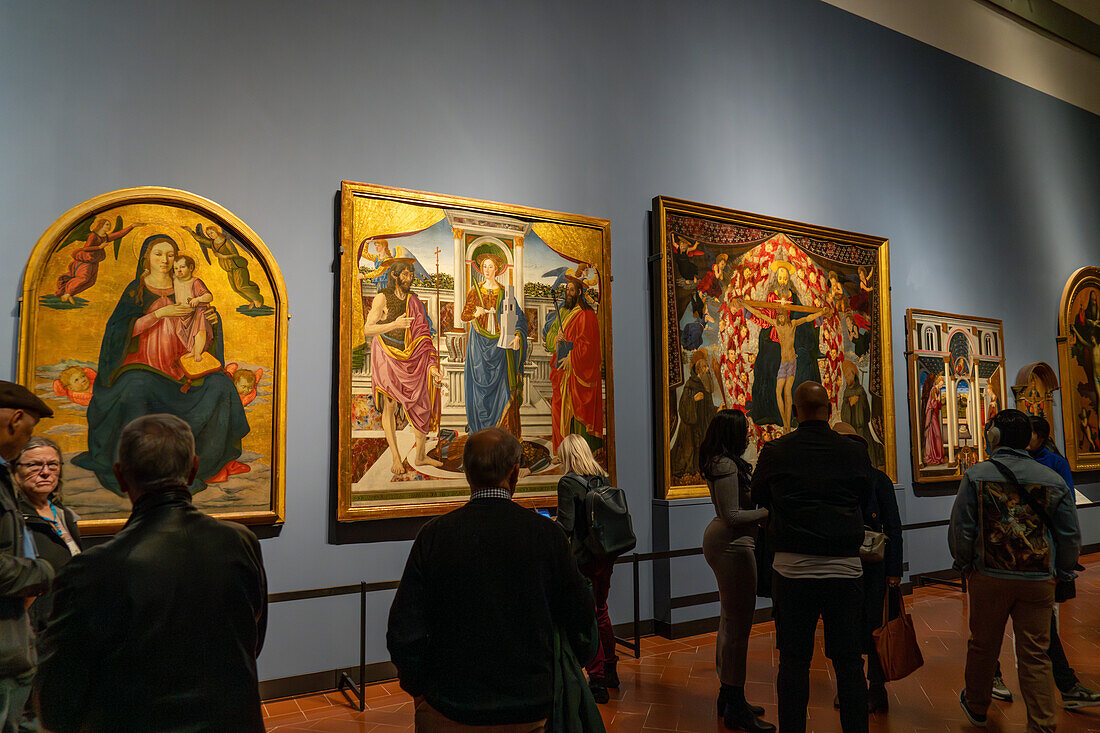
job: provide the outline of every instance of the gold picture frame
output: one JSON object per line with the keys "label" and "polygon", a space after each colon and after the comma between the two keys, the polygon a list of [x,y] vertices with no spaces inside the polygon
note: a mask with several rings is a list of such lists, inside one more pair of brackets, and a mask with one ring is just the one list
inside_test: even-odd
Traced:
{"label": "gold picture frame", "polygon": [[41,421],[36,432],[57,441],[64,458],[64,501],[80,515],[82,534],[107,534],[122,528],[130,507],[110,472],[120,429],[127,421],[147,412],[170,412],[187,420],[195,434],[200,466],[193,490],[195,506],[215,516],[248,524],[276,524],[285,520],[286,373],[289,308],[284,280],[275,260],[258,234],[227,209],[201,196],[167,187],[138,187],[109,192],[74,206],[48,227],[32,250],[24,275],[20,311],[18,378],[54,408],[54,417]]}
{"label": "gold picture frame", "polygon": [[[556,451],[566,434],[580,433],[614,482],[615,456],[611,299],[610,225],[609,220],[461,197],[344,181],[341,190],[338,370],[338,521],[348,521],[441,514],[463,505],[470,494],[461,469],[461,449],[469,432],[497,424],[520,437],[524,453],[515,501],[532,508],[554,506],[560,469]],[[401,327],[384,328],[400,317]]]}
{"label": "gold picture frame", "polygon": [[1067,281],[1060,299],[1057,342],[1060,378],[1062,389],[1062,418],[1067,459],[1072,470],[1079,471],[1100,469],[1100,386],[1097,381],[1100,376],[1100,267],[1088,266],[1076,270]]}
{"label": "gold picture frame", "polygon": [[911,456],[914,483],[933,483],[959,480],[967,468],[988,457],[984,439],[984,426],[993,415],[1007,406],[1007,385],[1002,322],[996,319],[917,309],[906,309],[906,345]]}
{"label": "gold picture frame", "polygon": [[[652,258],[660,264],[654,282],[657,496],[666,499],[706,496],[708,490],[694,463],[707,420],[720,406],[743,409],[749,419],[749,447],[745,456],[752,463],[764,443],[794,426],[785,385],[812,379],[824,383],[834,404],[833,420],[848,417],[872,445],[873,461],[896,482],[897,476],[894,420],[888,240],[659,195],[653,201]],[[792,358],[784,359],[788,347],[779,343],[781,311],[792,331]],[[680,412],[693,417],[682,421]]]}

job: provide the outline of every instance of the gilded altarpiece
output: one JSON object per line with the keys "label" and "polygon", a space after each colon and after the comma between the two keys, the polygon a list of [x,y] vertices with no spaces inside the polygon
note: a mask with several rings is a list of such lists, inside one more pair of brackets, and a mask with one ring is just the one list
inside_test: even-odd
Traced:
{"label": "gilded altarpiece", "polygon": [[792,402],[793,390],[807,380],[823,384],[834,407],[830,420],[849,422],[867,440],[872,463],[896,480],[896,448],[893,416],[888,242],[884,239],[659,196],[653,207],[653,257],[659,268],[654,281],[658,496],[668,498],[706,495],[707,489],[697,465],[700,444],[711,419],[720,408],[741,409],[749,420],[749,445],[744,457],[752,463],[765,443],[797,428]]}
{"label": "gilded altarpiece", "polygon": [[985,423],[1006,406],[1006,381],[1002,323],[998,320],[913,309],[906,310],[908,382],[911,447],[914,483],[928,483],[958,480],[968,467],[988,457],[984,433]]}
{"label": "gilded altarpiece", "polygon": [[53,408],[55,417],[41,421],[36,432],[58,443],[63,454],[63,501],[80,516],[83,534],[106,533],[121,527],[131,509],[112,471],[121,430],[130,420],[148,413],[170,413],[188,422],[195,437],[199,468],[191,489],[196,507],[210,514],[251,524],[271,524],[284,519],[286,360],[288,318],[287,297],[279,267],[259,236],[232,213],[205,198],[173,189],[146,187],[115,191],[84,202],[64,214],[46,230],[31,253],[24,276],[20,326],[19,379]]}
{"label": "gilded altarpiece", "polygon": [[543,507],[556,504],[556,483],[562,474],[559,451],[564,436],[577,433],[587,442],[597,460],[614,477],[614,436],[611,333],[610,225],[607,220],[477,200],[344,181],[342,189],[341,229],[338,450],[339,520],[439,514],[461,505],[470,494],[461,466],[467,435],[487,427],[501,427],[520,439],[522,454],[516,500],[528,506]]}

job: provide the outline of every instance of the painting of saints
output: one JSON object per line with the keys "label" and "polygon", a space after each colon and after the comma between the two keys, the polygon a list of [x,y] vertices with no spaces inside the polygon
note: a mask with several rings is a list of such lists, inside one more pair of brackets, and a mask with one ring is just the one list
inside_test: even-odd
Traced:
{"label": "painting of saints", "polygon": [[[779,395],[786,394],[784,384],[789,382],[793,387],[805,381],[821,382],[818,359],[822,357],[819,348],[819,332],[812,319],[798,319],[797,323],[791,323],[787,314],[785,326],[780,327],[776,325],[780,317],[777,310],[777,318],[765,320],[754,314],[754,319],[760,327],[758,339],[758,352],[753,367],[752,400],[749,415],[756,425],[780,425],[785,429],[790,427],[790,404],[784,411]],[[774,273],[773,284],[766,301],[795,306],[805,305],[791,285],[793,266],[788,262],[776,259],[768,265]],[[784,349],[779,332],[789,327],[794,327],[790,349]]]}
{"label": "painting of saints", "polygon": [[1086,377],[1086,382],[1077,386],[1081,395],[1097,395],[1100,391],[1100,304],[1098,304],[1098,290],[1091,289],[1086,307],[1078,312],[1073,320],[1072,329],[1074,340],[1071,353],[1076,358]]}
{"label": "painting of saints", "polygon": [[497,281],[497,276],[505,270],[505,262],[499,254],[478,254],[475,264],[484,279],[470,288],[465,297],[461,320],[470,324],[465,354],[465,398],[468,432],[473,433],[484,428],[500,426],[520,438],[519,410],[522,399],[523,366],[527,356],[527,330],[526,317],[513,295],[508,304],[514,311],[516,320],[510,339],[501,340],[501,330],[507,297],[505,287]]}
{"label": "painting of saints", "polygon": [[923,421],[924,464],[928,466],[936,466],[943,464],[943,445],[941,415],[942,404],[941,393],[944,383],[943,375],[929,375],[925,378],[922,388],[922,396],[921,400]]}
{"label": "painting of saints", "polygon": [[587,265],[578,265],[576,270],[565,273],[566,284],[564,302],[553,317],[548,319],[545,330],[544,347],[552,356],[550,377],[552,388],[551,415],[553,449],[557,450],[565,436],[572,433],[580,434],[594,451],[603,446],[604,416],[601,372],[602,356],[599,322],[596,314],[585,296],[586,284],[584,278]]}
{"label": "painting of saints", "polygon": [[242,452],[242,439],[251,431],[231,377],[222,368],[225,362],[222,326],[215,308],[207,306],[212,336],[204,347],[220,368],[195,379],[186,375],[179,358],[187,352],[179,337],[180,321],[193,313],[194,307],[176,302],[172,268],[180,252],[177,243],[165,234],[146,237],[139,254],[136,276],[124,290],[105,327],[101,343],[97,375],[87,413],[88,449],[74,458],[73,464],[94,472],[100,483],[115,493],[122,493],[113,471],[121,429],[133,419],[151,413],[170,413],[188,422],[194,435],[199,463],[194,492],[205,488],[205,484],[224,482],[231,475],[248,472],[251,467],[237,461]]}
{"label": "painting of saints", "polygon": [[693,352],[690,365],[691,375],[685,383],[678,405],[679,427],[671,449],[671,470],[674,477],[698,472],[699,449],[705,434],[717,411],[712,395],[718,387],[707,350],[702,348]]}
{"label": "painting of saints", "polygon": [[118,240],[133,230],[136,225],[118,229],[112,233],[109,219],[102,217],[95,220],[83,246],[72,252],[72,260],[67,272],[58,278],[55,295],[62,301],[72,304],[74,296],[93,286],[97,281],[99,264],[106,259],[105,248],[108,242]]}
{"label": "painting of saints", "polygon": [[404,460],[397,442],[397,409],[403,409],[415,436],[414,466],[443,466],[441,462],[426,455],[427,434],[439,428],[441,404],[439,385],[442,379],[437,351],[432,342],[432,330],[424,303],[411,291],[414,275],[414,259],[410,258],[391,258],[384,263],[388,269],[388,285],[373,298],[363,329],[364,338],[370,342],[371,374],[375,405],[382,405],[382,423],[388,449],[392,459],[390,471],[397,477],[405,474]]}

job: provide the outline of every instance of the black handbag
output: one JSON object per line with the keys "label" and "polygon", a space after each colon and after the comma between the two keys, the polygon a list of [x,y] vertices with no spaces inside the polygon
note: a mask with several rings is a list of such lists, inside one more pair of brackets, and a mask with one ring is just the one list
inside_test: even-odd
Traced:
{"label": "black handbag", "polygon": [[[989,460],[997,469],[1013,486],[1018,494],[1053,534],[1054,526],[1051,518],[1044,507],[1040,504],[1028,490],[1021,485],[1018,479],[1012,471],[1002,463],[991,458]],[[1056,579],[1054,598],[1055,603],[1061,603],[1076,597],[1075,579]]]}

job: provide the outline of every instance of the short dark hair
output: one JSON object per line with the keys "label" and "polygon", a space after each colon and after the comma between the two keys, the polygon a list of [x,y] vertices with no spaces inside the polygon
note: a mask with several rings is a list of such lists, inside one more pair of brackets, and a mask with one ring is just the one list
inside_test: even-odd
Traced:
{"label": "short dark hair", "polygon": [[522,451],[520,443],[512,434],[502,428],[492,427],[476,432],[467,439],[463,453],[463,469],[471,488],[486,488],[503,486],[511,471],[521,461]]}
{"label": "short dark hair", "polygon": [[1024,450],[1030,442],[1032,429],[1027,415],[1020,410],[1012,409],[1006,409],[997,413],[990,422],[991,427],[998,429],[1000,434],[999,446]]}
{"label": "short dark hair", "polygon": [[721,457],[735,458],[741,456],[748,447],[748,427],[745,415],[741,410],[722,409],[718,411],[708,426],[699,450],[699,471],[702,476],[708,476],[710,463],[716,458]]}
{"label": "short dark hair", "polygon": [[188,424],[178,417],[167,414],[152,414],[136,418],[124,427],[120,437],[117,460],[122,474],[135,489],[145,492],[187,488],[195,454],[194,437]]}
{"label": "short dark hair", "polygon": [[1030,415],[1029,419],[1031,430],[1034,433],[1044,442],[1049,438],[1050,432],[1050,425],[1048,421],[1041,416],[1035,415]]}

